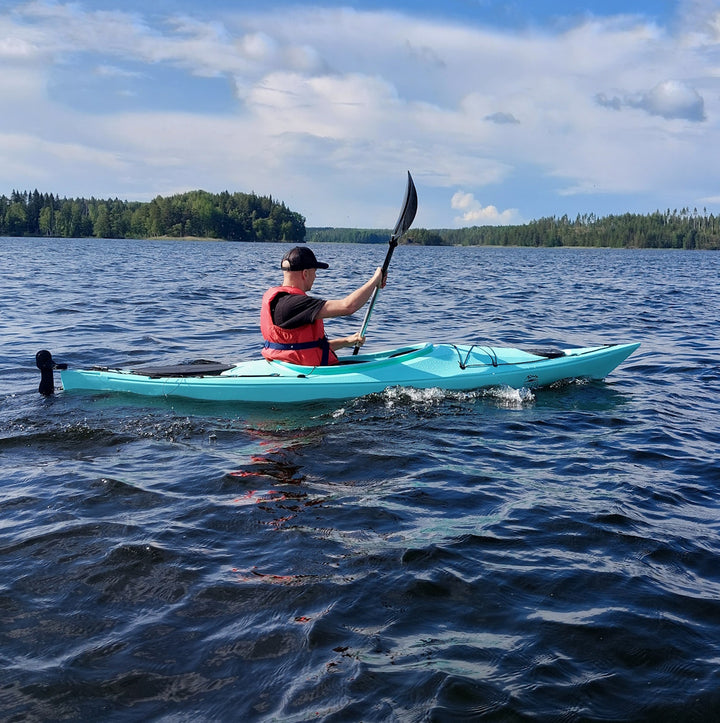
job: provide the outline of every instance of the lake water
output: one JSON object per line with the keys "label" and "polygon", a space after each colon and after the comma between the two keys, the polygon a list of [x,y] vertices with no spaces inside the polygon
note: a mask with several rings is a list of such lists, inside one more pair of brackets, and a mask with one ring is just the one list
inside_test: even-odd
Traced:
{"label": "lake water", "polygon": [[[474,393],[392,391],[348,402],[276,410],[86,394],[38,395],[34,354],[43,347],[72,366],[175,363],[201,358],[233,362],[259,352],[258,307],[264,288],[277,282],[284,245],[80,240],[1,239],[0,432],[0,718],[7,720],[206,721],[710,720],[720,711],[720,253],[625,250],[399,247],[368,329],[367,351],[418,341],[574,346],[640,341],[643,346],[604,381],[522,392],[501,389]],[[314,292],[326,297],[342,296],[370,276],[387,247],[326,245],[314,249],[332,268],[319,272]],[[360,327],[362,314],[328,324],[330,336],[349,334]]]}

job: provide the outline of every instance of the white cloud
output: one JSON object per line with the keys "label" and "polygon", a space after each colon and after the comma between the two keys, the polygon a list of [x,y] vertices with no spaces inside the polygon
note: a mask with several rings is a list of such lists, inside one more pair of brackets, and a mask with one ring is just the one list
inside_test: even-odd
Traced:
{"label": "white cloud", "polygon": [[669,119],[676,118],[694,121],[705,121],[704,102],[702,96],[693,88],[682,82],[671,80],[660,83],[640,98],[638,105],[649,112]]}
{"label": "white cloud", "polygon": [[610,98],[602,93],[596,96],[598,103],[603,106],[616,110],[620,110],[624,107],[637,108],[641,109],[652,115],[656,115],[668,119],[682,119],[695,122],[701,122],[705,120],[704,99],[695,89],[682,82],[673,80],[667,80],[658,84],[649,91],[627,96],[620,98],[616,96]]}
{"label": "white cloud", "polygon": [[458,190],[451,199],[451,208],[462,212],[461,216],[455,218],[456,223],[463,226],[472,225],[505,225],[522,223],[517,209],[507,209],[501,212],[493,205],[484,206],[476,200],[473,194]]}
{"label": "white cloud", "polygon": [[680,40],[684,47],[689,48],[701,47],[720,43],[720,12],[716,0],[682,0],[680,6],[682,11],[680,15],[681,23]]}
{"label": "white cloud", "polygon": [[273,61],[277,54],[278,50],[277,45],[273,38],[263,32],[250,33],[239,39],[237,45],[240,50],[247,58],[263,62]]}
{"label": "white cloud", "polygon": [[25,39],[16,37],[5,37],[0,39],[0,59],[11,60],[27,60],[37,54],[37,48]]}
{"label": "white cloud", "polygon": [[113,78],[134,78],[139,77],[143,74],[135,71],[130,71],[113,65],[101,64],[94,69],[95,74],[102,77]]}
{"label": "white cloud", "polygon": [[[43,191],[72,195],[65,188],[60,180],[64,177],[71,178],[90,174],[102,176],[104,172],[113,175],[127,171],[127,165],[116,153],[85,144],[70,142],[57,142],[40,139],[28,133],[16,133],[8,134],[0,132],[0,156],[6,173],[22,176],[31,174],[37,182],[27,185],[27,189],[42,186]],[[22,184],[15,184],[12,188],[22,188]]]}

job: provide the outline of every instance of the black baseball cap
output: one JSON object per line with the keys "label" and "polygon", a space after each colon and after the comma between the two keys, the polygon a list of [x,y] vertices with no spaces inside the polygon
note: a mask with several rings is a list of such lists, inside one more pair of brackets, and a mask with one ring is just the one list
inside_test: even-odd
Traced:
{"label": "black baseball cap", "polygon": [[318,268],[326,269],[330,267],[328,264],[317,260],[312,250],[307,247],[296,246],[284,255],[281,264],[281,269],[287,271],[298,271],[307,269]]}

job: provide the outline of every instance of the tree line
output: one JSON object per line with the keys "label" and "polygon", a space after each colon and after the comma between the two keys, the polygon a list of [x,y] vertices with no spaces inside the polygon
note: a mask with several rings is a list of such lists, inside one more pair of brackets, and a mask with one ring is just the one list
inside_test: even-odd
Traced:
{"label": "tree line", "polygon": [[[579,215],[573,220],[567,216],[542,218],[522,225],[502,226],[478,226],[455,229],[411,229],[401,242],[422,245],[474,245],[551,247],[570,246],[623,248],[720,249],[720,216],[683,208],[679,210],[658,211],[646,215],[629,213],[599,217],[594,214]],[[327,241],[365,243],[388,243],[391,230],[309,228],[308,242]]]}
{"label": "tree line", "polygon": [[0,196],[0,235],[12,236],[84,237],[117,238],[189,237],[222,239],[234,241],[280,241],[299,242],[305,239],[305,218],[268,196],[225,192],[214,194],[199,190],[167,197],[158,196],[149,202],[131,202],[114,199],[64,198],[36,191],[30,192],[13,191],[9,197]]}
{"label": "tree line", "polygon": [[[158,196],[150,202],[130,202],[113,199],[62,198],[36,191],[30,192],[13,191],[10,198],[0,194],[0,235],[11,236],[94,237],[111,238],[198,237],[237,241],[334,242],[357,243],[388,243],[390,229],[324,228],[306,228],[304,217],[271,197],[229,192],[214,194],[199,190],[167,197]],[[553,247],[572,246],[631,248],[720,249],[720,217],[697,209],[682,208],[645,214],[626,214],[601,217],[591,214],[578,215],[574,218],[551,216],[514,226],[476,226],[457,229],[411,229],[402,242],[420,245],[469,245]]]}
{"label": "tree line", "polygon": [[542,218],[523,225],[495,227],[476,227],[438,232],[445,243],[464,245],[507,245],[549,247],[572,246],[626,248],[705,249],[720,250],[720,216],[683,208],[679,210],[656,211],[647,215],[629,213],[599,217],[594,214],[579,215],[573,220],[567,216]]}
{"label": "tree line", "polygon": [[[322,227],[307,228],[307,242],[311,244],[321,242],[352,243],[388,243],[392,231],[388,229],[366,229]],[[411,230],[400,243],[411,243],[421,245],[450,245],[461,242],[449,240],[443,237],[442,233],[453,233],[452,231],[444,232],[433,231],[426,229],[420,228]]]}

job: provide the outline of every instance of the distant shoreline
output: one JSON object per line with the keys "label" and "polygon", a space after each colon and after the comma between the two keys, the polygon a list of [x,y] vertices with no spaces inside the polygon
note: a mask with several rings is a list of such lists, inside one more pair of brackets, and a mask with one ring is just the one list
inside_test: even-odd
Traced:
{"label": "distant shoreline", "polygon": [[[270,196],[226,192],[214,194],[199,190],[168,197],[158,196],[150,202],[128,202],[117,199],[70,199],[36,192],[12,192],[9,197],[0,194],[0,236],[22,237],[183,240],[202,241],[301,243],[315,244],[326,241],[340,243],[387,244],[391,229],[306,226],[304,217]],[[551,216],[516,225],[429,229],[412,227],[402,238],[402,242],[415,246],[471,246],[629,248],[662,248],[720,250],[720,216],[702,209],[684,207],[645,214],[628,213],[601,217],[593,213],[579,214],[575,218]]]}
{"label": "distant shoreline", "polygon": [[[0,236],[0,243],[5,240],[56,241],[87,240],[101,242],[134,241],[143,242],[217,242],[226,244],[235,243],[263,243],[275,245],[321,244],[383,246],[379,241],[359,241],[337,240],[326,238],[307,241],[250,241],[240,242],[227,239],[189,236],[179,237],[173,236],[102,238],[93,236],[75,237],[43,236],[6,236]],[[514,243],[496,244],[491,243],[477,244],[450,243],[438,244],[401,243],[399,245],[414,249],[421,248],[435,248],[440,247],[453,248],[500,249],[509,248],[539,250],[621,250],[628,251],[643,250],[666,251],[717,251],[719,248],[688,248],[668,246],[625,246],[568,244],[564,245],[534,245]],[[388,230],[388,236],[384,243],[388,242],[391,232]]]}

